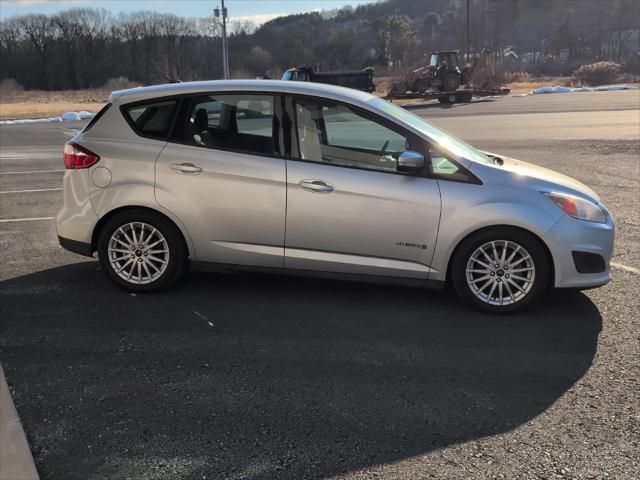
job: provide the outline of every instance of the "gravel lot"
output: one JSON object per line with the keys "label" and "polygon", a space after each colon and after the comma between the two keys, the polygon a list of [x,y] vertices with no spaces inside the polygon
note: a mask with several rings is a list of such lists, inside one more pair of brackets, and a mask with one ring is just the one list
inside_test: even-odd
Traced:
{"label": "gravel lot", "polygon": [[[640,319],[640,95],[636,92],[599,92],[502,99],[446,108],[439,106],[412,107],[416,112],[481,147],[559,170],[593,186],[613,213],[618,225],[613,283],[589,292],[555,292],[539,308],[514,316],[491,317],[471,311],[451,293],[384,285],[244,274],[193,274],[179,288],[161,295],[131,296],[116,288],[99,271],[98,261],[81,258],[58,248],[52,220],[62,200],[60,190],[23,191],[61,188],[61,145],[82,125],[71,123],[0,127],[0,244],[4,253],[0,271],[0,357],[42,479],[311,478],[475,479],[640,478]],[[37,216],[45,220],[14,221]]]}

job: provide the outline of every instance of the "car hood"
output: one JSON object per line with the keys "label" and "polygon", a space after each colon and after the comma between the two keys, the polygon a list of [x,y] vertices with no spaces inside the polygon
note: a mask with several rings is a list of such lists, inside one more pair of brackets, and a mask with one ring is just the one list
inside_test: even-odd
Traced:
{"label": "car hood", "polygon": [[502,155],[484,152],[489,155],[497,157],[503,160],[503,165],[496,165],[496,169],[506,175],[514,182],[523,186],[523,182],[527,183],[527,187],[536,189],[542,191],[552,191],[566,193],[578,196],[599,203],[601,198],[591,189],[582,183],[568,176],[549,169],[526,162]]}

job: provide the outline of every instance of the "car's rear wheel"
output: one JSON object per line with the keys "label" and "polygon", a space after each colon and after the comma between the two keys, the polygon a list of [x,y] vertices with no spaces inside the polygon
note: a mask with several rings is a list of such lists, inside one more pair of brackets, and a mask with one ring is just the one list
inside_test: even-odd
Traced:
{"label": "car's rear wheel", "polygon": [[131,210],[117,214],[106,223],[100,233],[98,241],[98,254],[103,269],[112,281],[129,291],[141,293],[157,291],[168,288],[178,281],[184,273],[187,259],[185,245],[180,233],[172,223],[163,217],[145,210]]}
{"label": "car's rear wheel", "polygon": [[549,264],[544,249],[538,240],[527,232],[515,229],[500,228],[482,231],[464,240],[456,252],[452,265],[452,278],[455,289],[461,297],[481,310],[493,313],[503,313],[512,312],[529,305],[546,290],[549,279]]}

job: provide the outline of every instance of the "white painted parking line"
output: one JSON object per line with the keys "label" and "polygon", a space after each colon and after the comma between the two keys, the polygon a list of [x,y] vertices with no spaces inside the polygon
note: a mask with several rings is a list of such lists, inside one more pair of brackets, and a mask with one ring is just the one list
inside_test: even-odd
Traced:
{"label": "white painted parking line", "polygon": [[34,159],[49,159],[60,158],[63,150],[41,151],[39,150],[37,151],[18,152],[14,151],[4,151],[0,152],[0,160],[11,160]]}
{"label": "white painted parking line", "polygon": [[22,222],[31,221],[52,220],[56,218],[54,217],[34,217],[30,218],[26,218],[8,219],[0,219],[0,223]]}
{"label": "white painted parking line", "polygon": [[59,170],[46,170],[28,171],[24,171],[4,172],[0,172],[0,175],[12,175],[27,174],[48,173],[54,173],[65,172],[64,168]]}
{"label": "white painted parking line", "polygon": [[41,192],[56,191],[60,191],[63,189],[61,188],[47,188],[45,189],[32,189],[22,190],[4,191],[0,191],[0,194],[6,194],[25,193]]}
{"label": "white painted parking line", "polygon": [[622,264],[617,263],[615,262],[611,262],[610,265],[616,268],[633,273],[638,274],[640,274],[640,269]]}

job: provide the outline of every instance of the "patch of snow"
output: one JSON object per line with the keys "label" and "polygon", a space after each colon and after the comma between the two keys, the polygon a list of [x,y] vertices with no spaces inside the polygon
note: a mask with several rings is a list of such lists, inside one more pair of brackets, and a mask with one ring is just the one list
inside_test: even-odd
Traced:
{"label": "patch of snow", "polygon": [[628,90],[637,90],[638,88],[637,86],[631,85],[610,85],[608,86],[603,86],[595,87],[594,90],[598,91],[602,91],[606,90],[607,91]]}
{"label": "patch of snow", "polygon": [[64,112],[61,117],[63,121],[77,121],[81,120],[81,118],[78,112]]}
{"label": "patch of snow", "polygon": [[530,93],[535,94],[562,93],[590,92],[597,91],[631,90],[637,90],[638,87],[631,85],[611,85],[607,86],[602,86],[590,88],[591,87],[575,87],[575,88],[560,86],[546,86],[535,89]]}
{"label": "patch of snow", "polygon": [[91,118],[96,114],[85,111],[81,111],[79,112],[66,112],[61,115],[57,117],[53,117],[30,119],[26,119],[6,120],[0,121],[0,125],[13,125],[18,124],[41,123],[46,123],[68,121],[77,121]]}
{"label": "patch of snow", "polygon": [[585,87],[577,87],[572,89],[572,92],[590,92],[595,90],[593,88]]}

